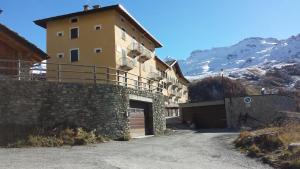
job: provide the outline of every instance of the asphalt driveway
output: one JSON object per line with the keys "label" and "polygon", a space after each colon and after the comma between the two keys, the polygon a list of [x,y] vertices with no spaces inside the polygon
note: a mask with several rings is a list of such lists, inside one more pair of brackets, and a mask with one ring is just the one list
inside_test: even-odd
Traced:
{"label": "asphalt driveway", "polygon": [[134,140],[129,142],[111,142],[102,144],[78,147],[48,148],[12,149],[0,149],[0,168],[3,169],[119,169],[208,169],[270,169],[272,168],[254,160],[246,157],[233,149],[231,142],[236,138],[237,133],[213,131],[200,132],[181,130],[170,136],[154,137]]}

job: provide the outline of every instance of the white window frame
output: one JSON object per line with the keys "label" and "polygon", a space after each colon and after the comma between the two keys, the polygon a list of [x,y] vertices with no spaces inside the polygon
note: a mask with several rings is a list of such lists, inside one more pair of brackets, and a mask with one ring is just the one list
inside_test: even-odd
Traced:
{"label": "white window frame", "polygon": [[[104,51],[103,50],[102,48],[94,48],[94,53],[96,54],[100,54]],[[98,53],[97,52],[97,50],[100,50],[100,52]]]}
{"label": "white window frame", "polygon": [[70,62],[73,63],[71,57],[71,51],[76,50],[78,50],[78,61],[76,62],[79,62],[80,58],[80,52],[79,48],[72,48],[69,50],[69,54]]}
{"label": "white window frame", "polygon": [[[79,27],[72,27],[69,29],[69,38],[70,40],[79,39],[80,34],[80,30]],[[71,31],[72,29],[76,29],[77,28],[78,30],[77,38],[72,39],[71,36]]]}
{"label": "white window frame", "polygon": [[73,24],[74,24],[72,21],[72,19],[77,19],[77,22],[74,23],[78,23],[79,22],[79,18],[77,16],[75,17],[71,17],[69,20],[70,23]]}
{"label": "white window frame", "polygon": [[[94,29],[95,31],[100,31],[102,30],[102,25],[100,24],[96,25],[95,24]],[[100,29],[98,30],[97,29],[97,27],[100,27]]]}
{"label": "white window frame", "polygon": [[[57,53],[57,58],[59,59],[63,59],[64,57],[64,53]],[[61,55],[62,55],[62,58],[58,57]]]}
{"label": "white window frame", "polygon": [[[63,37],[64,35],[64,31],[60,31],[56,33],[57,37]],[[59,36],[59,34],[62,34],[62,36]]]}

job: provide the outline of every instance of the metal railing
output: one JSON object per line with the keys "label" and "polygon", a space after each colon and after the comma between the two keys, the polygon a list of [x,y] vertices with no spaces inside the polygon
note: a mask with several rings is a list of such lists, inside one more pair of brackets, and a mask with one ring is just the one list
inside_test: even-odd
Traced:
{"label": "metal railing", "polygon": [[0,59],[0,78],[8,78],[20,80],[52,81],[63,83],[76,83],[111,84],[129,87],[132,88],[154,92],[162,91],[157,82],[150,79],[133,74],[126,71],[114,68],[92,65],[67,64],[49,63],[36,63],[31,61],[17,60],[6,60]]}

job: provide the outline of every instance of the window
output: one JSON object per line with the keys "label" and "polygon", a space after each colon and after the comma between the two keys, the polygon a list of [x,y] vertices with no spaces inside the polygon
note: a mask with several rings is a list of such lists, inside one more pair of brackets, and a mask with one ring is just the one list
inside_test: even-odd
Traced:
{"label": "window", "polygon": [[97,55],[98,54],[102,52],[102,48],[95,48],[94,51]]}
{"label": "window", "polygon": [[125,57],[126,59],[127,53],[126,49],[122,49],[122,57],[124,58]]}
{"label": "window", "polygon": [[100,31],[102,28],[102,26],[100,25],[96,25],[95,28],[96,31]]}
{"label": "window", "polygon": [[58,53],[57,56],[60,60],[61,59],[64,57],[64,53]]}
{"label": "window", "polygon": [[79,49],[71,49],[70,52],[70,56],[71,62],[75,62],[79,61]]}
{"label": "window", "polygon": [[62,37],[64,33],[61,31],[62,32],[57,32],[57,36],[60,37]]}
{"label": "window", "polygon": [[146,63],[142,63],[142,69],[145,73],[146,71]]}
{"label": "window", "polygon": [[121,36],[123,40],[126,40],[126,29],[124,28],[122,28],[122,31]]}
{"label": "window", "polygon": [[70,31],[70,38],[73,39],[77,39],[79,36],[79,28],[71,28]]}
{"label": "window", "polygon": [[76,17],[74,17],[70,19],[70,22],[73,23],[77,23],[78,22],[78,18]]}

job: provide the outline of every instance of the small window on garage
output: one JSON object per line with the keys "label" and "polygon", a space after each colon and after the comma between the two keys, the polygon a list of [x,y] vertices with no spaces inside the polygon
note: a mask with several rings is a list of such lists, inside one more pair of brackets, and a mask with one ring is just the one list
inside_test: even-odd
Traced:
{"label": "small window on garage", "polygon": [[95,29],[96,31],[100,31],[102,28],[102,26],[100,25],[95,25]]}
{"label": "small window on garage", "polygon": [[78,48],[76,49],[71,49],[70,52],[70,58],[71,62],[78,62],[79,60],[79,49]]}
{"label": "small window on garage", "polygon": [[102,48],[95,48],[94,51],[97,55],[98,54],[102,53]]}
{"label": "small window on garage", "polygon": [[57,58],[62,59],[64,58],[64,53],[58,53],[57,56]]}
{"label": "small window on garage", "polygon": [[62,37],[64,34],[64,32],[62,31],[58,32],[57,31],[57,36],[60,37]]}

